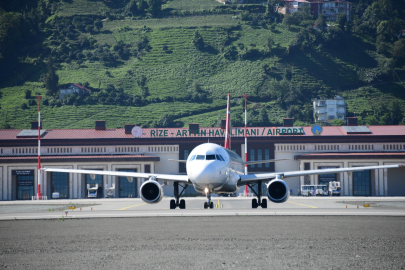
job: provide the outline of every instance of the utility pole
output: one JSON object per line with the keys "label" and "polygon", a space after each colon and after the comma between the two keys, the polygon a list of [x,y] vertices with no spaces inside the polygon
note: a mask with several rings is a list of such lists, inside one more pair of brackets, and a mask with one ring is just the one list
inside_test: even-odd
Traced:
{"label": "utility pole", "polygon": [[42,199],[41,186],[41,173],[40,154],[40,133],[41,129],[40,112],[40,101],[42,98],[42,96],[37,95],[36,98],[38,101],[38,185],[37,196],[37,200],[38,200]]}
{"label": "utility pole", "polygon": [[[242,94],[245,99],[245,133],[244,131],[245,139],[245,162],[247,162],[247,129],[247,98],[250,96]],[[249,190],[248,192],[248,187],[249,186],[245,185],[245,196],[248,196]],[[248,171],[247,164],[245,164],[245,175],[247,175]]]}

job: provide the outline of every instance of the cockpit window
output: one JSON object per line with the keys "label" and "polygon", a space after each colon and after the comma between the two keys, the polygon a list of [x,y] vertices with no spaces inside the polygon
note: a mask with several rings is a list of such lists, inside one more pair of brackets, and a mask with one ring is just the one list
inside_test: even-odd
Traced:
{"label": "cockpit window", "polygon": [[193,155],[189,160],[189,161],[193,161],[195,159],[196,155]]}
{"label": "cockpit window", "polygon": [[218,160],[225,161],[221,155],[216,155],[216,159]]}
{"label": "cockpit window", "polygon": [[205,160],[205,155],[197,155],[196,158],[196,160]]}
{"label": "cockpit window", "polygon": [[215,160],[215,158],[216,160],[215,155],[206,155],[206,160]]}

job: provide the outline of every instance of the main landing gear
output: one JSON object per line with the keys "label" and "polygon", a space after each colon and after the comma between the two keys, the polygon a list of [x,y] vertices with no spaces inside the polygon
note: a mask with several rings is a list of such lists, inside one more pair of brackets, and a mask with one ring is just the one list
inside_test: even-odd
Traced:
{"label": "main landing gear", "polygon": [[[252,185],[248,184],[248,185],[250,189],[257,197],[257,199],[252,199],[252,208],[258,208],[258,206],[260,206],[264,209],[267,208],[267,199],[262,199],[261,201],[262,187],[261,185],[262,181],[258,181],[257,183]],[[257,185],[258,189],[258,190],[257,194],[253,188],[254,185]]]}
{"label": "main landing gear", "polygon": [[173,184],[174,188],[174,193],[175,199],[170,200],[170,209],[174,209],[177,207],[181,208],[179,209],[184,209],[186,208],[186,204],[184,199],[179,200],[180,197],[183,193],[187,187],[189,185],[185,184],[185,186],[183,186],[180,185],[182,188],[182,190],[180,194],[179,195],[179,184],[178,182],[174,182]]}
{"label": "main landing gear", "polygon": [[207,202],[204,202],[204,209],[211,208],[209,209],[213,209],[214,207],[213,202],[211,200],[211,192],[210,194],[209,190],[206,189]]}

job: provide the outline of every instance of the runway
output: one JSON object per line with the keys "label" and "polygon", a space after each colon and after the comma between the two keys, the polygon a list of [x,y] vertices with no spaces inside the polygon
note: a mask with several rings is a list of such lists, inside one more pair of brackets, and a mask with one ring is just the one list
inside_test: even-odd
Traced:
{"label": "runway", "polygon": [[[214,209],[204,209],[203,204],[206,199],[202,197],[186,198],[186,209],[169,210],[169,198],[165,198],[158,204],[146,204],[140,199],[91,199],[36,201],[14,201],[0,202],[0,220],[31,219],[48,219],[69,218],[113,218],[136,217],[175,217],[222,216],[405,216],[405,197],[298,197],[292,197],[285,203],[277,204],[268,202],[268,209],[251,209],[251,198],[239,197],[213,197]],[[69,209],[74,205],[75,209]]]}
{"label": "runway", "polygon": [[[153,205],[144,204],[140,199],[102,199],[96,200],[20,201],[0,202],[0,269],[189,269],[358,269],[403,269],[405,265],[403,255],[405,251],[405,233],[403,226],[405,219],[405,198],[365,198],[341,197],[313,198],[291,197],[288,202],[281,204],[269,204],[267,209],[250,209],[251,198],[218,198],[214,199],[217,209],[203,209],[204,198],[186,198],[187,209],[168,210],[169,198],[164,198],[160,203]],[[64,210],[73,205],[79,206],[73,210]],[[371,204],[369,208],[363,207],[365,203]]]}

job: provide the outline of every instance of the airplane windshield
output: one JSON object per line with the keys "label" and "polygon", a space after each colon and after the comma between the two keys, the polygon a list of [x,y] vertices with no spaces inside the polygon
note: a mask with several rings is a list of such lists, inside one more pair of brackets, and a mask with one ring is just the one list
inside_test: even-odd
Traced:
{"label": "airplane windshield", "polygon": [[220,155],[193,155],[189,160],[189,161],[198,160],[216,160],[225,161],[225,159]]}

